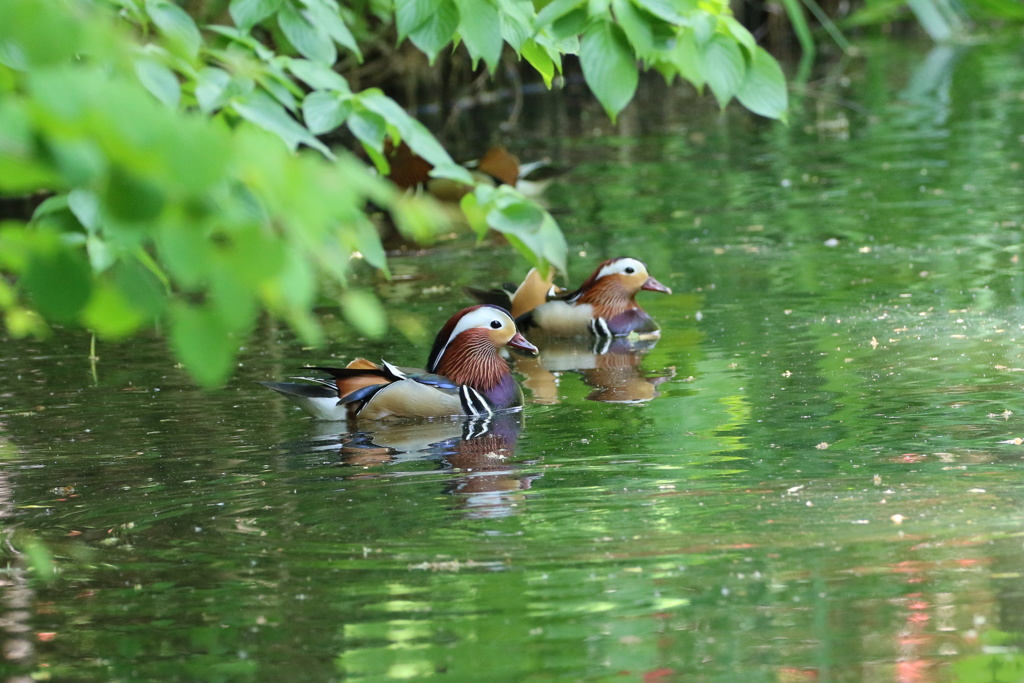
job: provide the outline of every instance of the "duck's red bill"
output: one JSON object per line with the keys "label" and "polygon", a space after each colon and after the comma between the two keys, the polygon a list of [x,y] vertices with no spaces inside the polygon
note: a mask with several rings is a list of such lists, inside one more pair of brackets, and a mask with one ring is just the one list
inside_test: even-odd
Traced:
{"label": "duck's red bill", "polygon": [[508,342],[508,346],[534,354],[538,353],[538,348],[528,341],[522,334],[517,332]]}
{"label": "duck's red bill", "polygon": [[640,289],[654,291],[670,294],[672,293],[670,288],[662,284],[653,277],[648,277]]}

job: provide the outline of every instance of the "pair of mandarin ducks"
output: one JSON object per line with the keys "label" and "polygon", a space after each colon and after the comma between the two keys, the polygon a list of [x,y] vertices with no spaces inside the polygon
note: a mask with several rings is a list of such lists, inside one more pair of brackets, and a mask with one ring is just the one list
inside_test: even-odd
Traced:
{"label": "pair of mandarin ducks", "polygon": [[659,328],[651,316],[636,303],[635,296],[641,290],[671,293],[670,289],[648,274],[645,264],[635,258],[625,257],[604,261],[576,291],[561,292],[533,269],[516,291],[469,291],[483,303],[466,308],[451,317],[436,336],[425,370],[399,367],[385,361],[378,365],[360,357],[343,368],[310,367],[327,374],[328,378],[301,378],[303,383],[263,382],[265,386],[282,393],[314,417],[327,420],[378,420],[392,418],[426,418],[485,415],[522,406],[523,393],[498,351],[507,346],[533,354],[539,351],[522,333],[547,337],[571,337],[589,335],[599,338],[611,338],[629,335],[656,336]]}

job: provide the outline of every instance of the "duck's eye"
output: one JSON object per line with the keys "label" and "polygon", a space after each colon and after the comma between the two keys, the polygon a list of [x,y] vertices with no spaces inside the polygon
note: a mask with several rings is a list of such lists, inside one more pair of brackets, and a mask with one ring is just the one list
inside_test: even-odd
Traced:
{"label": "duck's eye", "polygon": [[632,266],[624,268],[624,272],[627,274],[632,274],[636,271],[635,270]]}
{"label": "duck's eye", "polygon": [[491,328],[496,330],[501,328],[502,326],[502,322],[498,320],[492,320],[490,324]]}

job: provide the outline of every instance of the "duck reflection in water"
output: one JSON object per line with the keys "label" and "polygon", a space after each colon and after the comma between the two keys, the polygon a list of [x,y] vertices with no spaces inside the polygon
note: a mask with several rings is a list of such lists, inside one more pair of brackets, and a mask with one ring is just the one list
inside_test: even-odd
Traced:
{"label": "duck reflection in water", "polygon": [[[533,480],[543,475],[539,473],[526,474],[520,470],[530,463],[514,462],[515,450],[523,419],[522,411],[501,411],[490,415],[448,420],[386,424],[375,424],[367,430],[349,432],[341,435],[341,465],[366,469],[406,462],[438,461],[442,469],[455,475],[446,483],[445,492],[457,496],[460,506],[472,517],[499,517],[511,514],[523,491],[530,488]],[[387,471],[364,471],[350,476],[354,478],[392,476],[396,474],[392,467]]]}
{"label": "duck reflection in water", "polygon": [[518,354],[513,354],[515,370],[527,378],[522,384],[531,391],[534,403],[553,404],[560,402],[558,387],[562,375],[567,372],[575,372],[581,376],[585,384],[594,389],[585,397],[589,400],[614,403],[637,403],[649,401],[658,396],[657,386],[675,376],[675,367],[670,366],[657,373],[649,375],[642,373],[640,365],[643,358],[657,344],[658,338],[638,339],[634,337],[602,337],[585,341],[579,338],[547,340],[539,357],[531,358]]}

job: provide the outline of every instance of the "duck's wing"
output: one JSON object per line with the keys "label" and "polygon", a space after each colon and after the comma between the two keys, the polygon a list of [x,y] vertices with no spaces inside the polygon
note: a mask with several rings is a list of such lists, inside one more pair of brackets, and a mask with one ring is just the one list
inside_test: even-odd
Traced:
{"label": "duck's wing", "polygon": [[385,361],[378,365],[359,359],[344,368],[320,367],[316,369],[331,375],[337,387],[337,404],[350,407],[351,414],[365,419],[438,417],[464,414],[459,386],[446,377],[415,368],[399,367]]}

